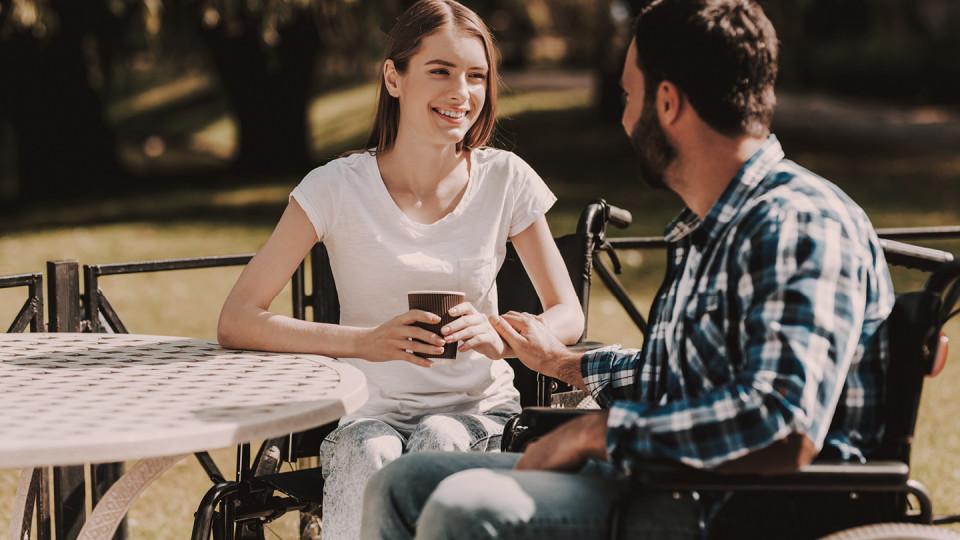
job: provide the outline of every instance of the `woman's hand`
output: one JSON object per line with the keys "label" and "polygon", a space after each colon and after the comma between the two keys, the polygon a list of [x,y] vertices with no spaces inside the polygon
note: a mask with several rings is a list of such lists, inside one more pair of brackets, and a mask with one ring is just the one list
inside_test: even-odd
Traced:
{"label": "woman's hand", "polygon": [[403,360],[424,367],[431,367],[432,361],[413,355],[413,351],[432,355],[442,353],[445,342],[442,337],[414,325],[418,322],[436,325],[441,320],[439,316],[422,310],[410,310],[376,327],[361,333],[358,348],[361,358],[371,361]]}
{"label": "woman's hand", "polygon": [[457,350],[461,352],[475,350],[492,360],[502,359],[509,350],[504,342],[496,331],[491,325],[486,315],[481,313],[469,302],[464,302],[452,308],[449,312],[450,316],[459,316],[459,318],[443,327],[441,333],[447,343],[463,341]]}

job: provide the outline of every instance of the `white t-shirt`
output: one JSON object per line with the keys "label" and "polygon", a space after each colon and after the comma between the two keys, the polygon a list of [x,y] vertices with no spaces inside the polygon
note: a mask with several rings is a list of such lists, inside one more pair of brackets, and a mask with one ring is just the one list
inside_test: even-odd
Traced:
{"label": "white t-shirt", "polygon": [[[485,315],[498,312],[495,278],[504,259],[507,239],[523,231],[551,207],[557,198],[529,165],[511,152],[488,148],[471,151],[470,177],[465,192],[455,210],[433,224],[416,223],[398,208],[384,185],[375,156],[366,152],[336,159],[310,172],[291,194],[305,212],[328,251],[340,303],[340,323],[347,326],[375,327],[408,310],[407,292],[414,290],[458,290]],[[377,417],[402,429],[411,430],[423,415],[441,412],[472,413],[519,409],[519,395],[512,383],[513,371],[505,361],[493,361],[474,351],[459,353],[456,360],[423,368],[401,360],[381,362],[341,358],[364,372],[369,385],[369,399],[363,407],[343,420],[361,417]]]}

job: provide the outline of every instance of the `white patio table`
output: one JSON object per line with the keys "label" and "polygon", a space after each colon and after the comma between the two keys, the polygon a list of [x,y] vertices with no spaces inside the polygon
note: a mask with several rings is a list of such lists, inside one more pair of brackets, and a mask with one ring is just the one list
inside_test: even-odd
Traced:
{"label": "white patio table", "polygon": [[329,423],[358,408],[368,397],[363,374],[351,366],[317,355],[226,350],[214,343],[187,338],[128,334],[25,333],[0,335],[0,408],[5,418],[0,424],[0,468],[23,468],[10,523],[10,539],[21,538],[32,516],[32,499],[38,483],[33,468],[140,460],[119,479],[96,506],[79,534],[80,539],[110,539],[136,496],[157,476],[191,453],[275,437]]}

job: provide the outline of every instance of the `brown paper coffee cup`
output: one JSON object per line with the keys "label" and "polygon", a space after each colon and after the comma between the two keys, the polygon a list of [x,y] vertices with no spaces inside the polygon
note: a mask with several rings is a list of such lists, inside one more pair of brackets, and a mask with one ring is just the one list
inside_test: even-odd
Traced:
{"label": "brown paper coffee cup", "polygon": [[[425,291],[412,291],[408,292],[409,309],[417,309],[433,313],[441,317],[441,322],[434,324],[416,322],[415,325],[441,336],[440,328],[460,317],[449,316],[449,310],[465,301],[465,293],[453,291]],[[423,358],[456,359],[458,342],[445,344],[443,354],[434,355],[416,352],[414,354]]]}

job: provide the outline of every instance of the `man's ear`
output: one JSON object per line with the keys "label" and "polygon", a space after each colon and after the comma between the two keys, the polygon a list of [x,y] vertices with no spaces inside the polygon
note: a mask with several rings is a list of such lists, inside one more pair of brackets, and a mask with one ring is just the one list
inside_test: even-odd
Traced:
{"label": "man's ear", "polygon": [[662,125],[667,126],[674,124],[679,119],[682,109],[685,105],[685,97],[677,86],[673,83],[669,81],[662,81],[658,86],[656,100],[657,112]]}
{"label": "man's ear", "polygon": [[400,98],[400,75],[396,68],[394,61],[392,59],[388,59],[384,62],[383,69],[383,76],[386,88],[391,97]]}

